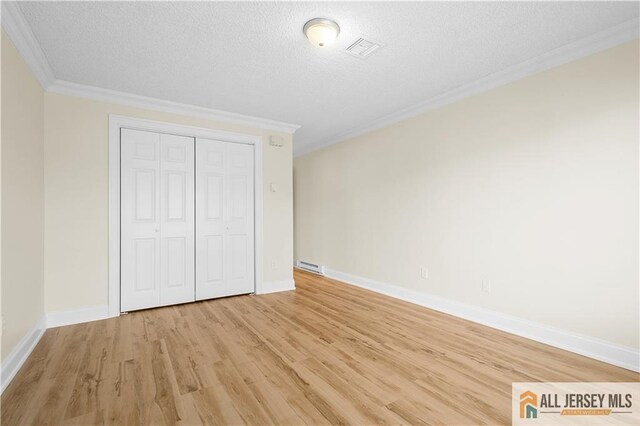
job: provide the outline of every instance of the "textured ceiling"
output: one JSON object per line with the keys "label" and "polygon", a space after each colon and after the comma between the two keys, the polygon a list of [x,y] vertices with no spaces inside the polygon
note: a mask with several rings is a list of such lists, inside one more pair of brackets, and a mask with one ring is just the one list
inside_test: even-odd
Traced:
{"label": "textured ceiling", "polygon": [[[638,17],[638,2],[573,3],[565,2],[507,3],[333,2],[327,3],[169,2],[21,2],[20,7],[42,48],[57,79],[302,125],[295,137],[295,150],[299,152],[339,134],[467,83],[634,18]],[[302,33],[302,25],[313,17],[330,17],[341,25],[340,40],[328,48],[318,49],[308,43]],[[346,55],[341,51],[360,35],[382,42],[384,47],[365,60]]]}

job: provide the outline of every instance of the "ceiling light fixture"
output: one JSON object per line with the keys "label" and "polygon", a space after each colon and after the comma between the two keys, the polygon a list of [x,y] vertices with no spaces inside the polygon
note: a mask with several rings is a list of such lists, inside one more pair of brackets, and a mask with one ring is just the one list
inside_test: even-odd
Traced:
{"label": "ceiling light fixture", "polygon": [[319,47],[325,47],[333,43],[339,35],[340,29],[336,22],[322,18],[316,18],[307,22],[303,27],[303,31],[312,45]]}

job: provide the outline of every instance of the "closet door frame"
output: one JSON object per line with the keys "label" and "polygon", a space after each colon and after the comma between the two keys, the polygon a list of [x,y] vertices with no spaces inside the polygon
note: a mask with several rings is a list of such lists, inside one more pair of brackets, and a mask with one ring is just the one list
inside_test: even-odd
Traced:
{"label": "closet door frame", "polygon": [[109,228],[108,311],[109,317],[115,317],[121,315],[120,274],[120,245],[121,241],[120,210],[121,186],[120,177],[121,162],[120,141],[121,128],[184,136],[196,138],[212,139],[227,142],[249,144],[254,146],[254,269],[255,293],[262,293],[262,287],[264,246],[263,241],[263,140],[261,136],[195,127],[110,114],[109,119]]}

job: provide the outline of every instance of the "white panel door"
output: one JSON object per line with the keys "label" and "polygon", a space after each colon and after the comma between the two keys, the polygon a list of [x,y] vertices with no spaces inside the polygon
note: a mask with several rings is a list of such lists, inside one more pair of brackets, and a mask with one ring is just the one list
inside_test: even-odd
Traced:
{"label": "white panel door", "polygon": [[250,293],[254,291],[254,178],[253,145],[226,142],[197,138],[196,146],[196,299],[201,300],[211,298]]}
{"label": "white panel door", "polygon": [[187,302],[195,300],[194,261],[194,138],[125,129],[121,129],[121,311],[126,311]]}

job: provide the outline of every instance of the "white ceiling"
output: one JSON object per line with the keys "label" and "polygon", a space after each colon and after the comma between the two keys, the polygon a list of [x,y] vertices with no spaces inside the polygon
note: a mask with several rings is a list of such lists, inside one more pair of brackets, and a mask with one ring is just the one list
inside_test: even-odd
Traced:
{"label": "white ceiling", "polygon": [[[551,2],[513,3],[328,2],[266,3],[232,2],[21,2],[20,8],[37,39],[57,79],[140,95],[303,125],[295,135],[295,152],[302,152],[372,123],[378,119],[509,67],[638,17],[639,3],[592,2],[588,3]],[[338,43],[320,50],[308,43],[301,32],[304,23],[314,17],[329,17],[340,23],[341,32]],[[384,47],[365,60],[346,55],[341,51],[360,35],[382,42]]]}

